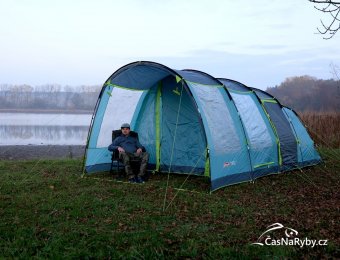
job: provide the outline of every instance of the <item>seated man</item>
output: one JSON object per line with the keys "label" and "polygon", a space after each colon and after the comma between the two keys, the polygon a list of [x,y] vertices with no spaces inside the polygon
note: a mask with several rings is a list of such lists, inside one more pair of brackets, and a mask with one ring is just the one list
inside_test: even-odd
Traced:
{"label": "seated man", "polygon": [[[108,150],[113,151],[118,149],[119,153],[119,157],[122,159],[125,166],[125,171],[129,179],[129,183],[144,183],[144,177],[148,163],[149,155],[147,152],[143,152],[142,149],[143,147],[137,139],[129,135],[130,131],[130,126],[128,123],[124,123],[121,127],[122,134],[114,139],[112,144],[108,148]],[[131,159],[136,159],[141,160],[141,163],[138,175],[136,177],[131,167],[130,162]]]}

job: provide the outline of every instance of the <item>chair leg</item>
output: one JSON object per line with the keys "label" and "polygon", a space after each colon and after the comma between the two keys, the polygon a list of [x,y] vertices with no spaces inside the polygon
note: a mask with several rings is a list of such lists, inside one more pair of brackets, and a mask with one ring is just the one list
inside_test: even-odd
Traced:
{"label": "chair leg", "polygon": [[112,173],[113,165],[113,160],[111,160],[110,173],[111,174]]}

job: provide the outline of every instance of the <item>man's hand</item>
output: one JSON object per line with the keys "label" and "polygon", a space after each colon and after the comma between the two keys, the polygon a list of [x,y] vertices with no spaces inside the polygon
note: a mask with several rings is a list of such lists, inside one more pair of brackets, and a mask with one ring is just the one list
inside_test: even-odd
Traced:
{"label": "man's hand", "polygon": [[140,148],[138,148],[136,152],[138,154],[142,153],[142,149]]}
{"label": "man's hand", "polygon": [[126,152],[125,151],[122,147],[118,147],[119,154],[120,153]]}

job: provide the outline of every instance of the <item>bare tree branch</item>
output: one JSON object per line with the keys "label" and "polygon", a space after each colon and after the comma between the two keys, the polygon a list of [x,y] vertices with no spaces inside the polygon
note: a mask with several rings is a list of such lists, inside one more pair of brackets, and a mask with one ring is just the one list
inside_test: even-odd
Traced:
{"label": "bare tree branch", "polygon": [[322,27],[320,30],[319,26],[317,29],[320,34],[324,35],[323,39],[331,39],[340,29],[340,1],[326,0],[307,0],[310,2],[315,3],[314,8],[323,13],[328,14],[328,17],[331,17],[331,21],[326,24],[321,19],[321,23]]}
{"label": "bare tree branch", "polygon": [[340,67],[335,64],[332,62],[330,63],[331,73],[335,79],[336,80],[340,82]]}
{"label": "bare tree branch", "polygon": [[[334,79],[335,79],[336,82],[337,80],[337,98],[339,98],[340,100],[340,70],[339,66],[338,66],[332,62],[330,63],[331,73],[332,74]],[[339,109],[340,107],[340,103],[338,103]]]}

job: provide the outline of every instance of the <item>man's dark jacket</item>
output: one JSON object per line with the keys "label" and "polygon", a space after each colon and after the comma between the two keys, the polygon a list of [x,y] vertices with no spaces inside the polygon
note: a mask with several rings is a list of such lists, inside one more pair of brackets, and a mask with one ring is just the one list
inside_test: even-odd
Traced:
{"label": "man's dark jacket", "polygon": [[138,148],[144,149],[143,148],[143,147],[140,143],[137,138],[133,137],[129,136],[131,135],[126,136],[122,134],[120,136],[116,137],[113,141],[113,142],[108,148],[108,150],[113,151],[117,149],[119,147],[121,147],[126,151],[124,152],[135,153]]}

